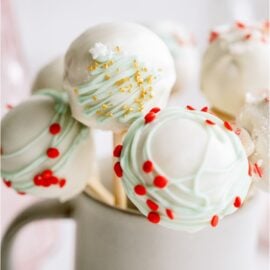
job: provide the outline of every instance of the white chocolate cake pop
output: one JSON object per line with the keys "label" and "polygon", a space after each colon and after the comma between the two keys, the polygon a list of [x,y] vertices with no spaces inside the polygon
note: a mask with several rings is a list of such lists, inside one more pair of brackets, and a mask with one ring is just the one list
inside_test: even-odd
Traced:
{"label": "white chocolate cake pop", "polygon": [[64,58],[62,57],[58,57],[43,67],[38,73],[34,81],[32,88],[32,93],[34,93],[39,90],[42,89],[48,88],[58,90],[63,90],[63,84],[64,64]]}
{"label": "white chocolate cake pop", "polygon": [[252,168],[252,175],[258,186],[262,189],[269,192],[270,190],[270,182],[269,175],[270,159],[269,136],[269,91],[268,95],[262,96],[258,99],[254,99],[253,101],[247,103],[243,108],[237,120],[237,124],[247,130],[254,144],[254,150],[250,157],[250,165]]}
{"label": "white chocolate cake pop", "polygon": [[1,174],[6,185],[14,188],[17,192],[30,194],[46,198],[53,198],[57,197],[61,200],[66,200],[80,193],[85,187],[86,183],[91,177],[92,171],[91,164],[94,158],[93,143],[89,129],[71,117],[71,113],[66,96],[57,91],[46,93],[45,89],[42,95],[35,95],[11,110],[3,119],[1,125],[2,136],[1,147]]}
{"label": "white chocolate cake pop", "polygon": [[118,146],[115,150],[114,155],[119,157],[119,161],[115,165],[115,171],[118,176],[122,176],[123,184],[128,197],[148,219],[151,223],[159,223],[168,228],[190,232],[198,231],[207,226],[217,226],[219,219],[236,211],[243,203],[247,195],[251,181],[249,174],[249,164],[243,147],[239,139],[228,122],[224,122],[212,114],[205,112],[205,108],[200,111],[196,111],[188,105],[187,109],[181,108],[168,108],[160,112],[156,107],[145,116],[135,121],[128,131],[122,146]]}
{"label": "white chocolate cake pop", "polygon": [[151,24],[146,25],[158,35],[165,43],[168,47],[173,57],[175,63],[176,75],[176,82],[173,89],[176,92],[187,88],[193,84],[198,78],[199,62],[199,56],[198,49],[195,43],[195,39],[192,33],[186,28],[180,24],[168,21]]}
{"label": "white chocolate cake pop", "polygon": [[222,26],[218,27],[211,32],[209,40],[210,43],[204,55],[202,64],[201,79],[201,87],[206,97],[214,108],[233,117],[237,116],[245,101],[245,97],[247,93],[253,93],[254,89],[261,89],[268,88],[270,83],[269,74],[269,22],[259,23],[249,25],[239,22],[237,22],[230,26]]}
{"label": "white chocolate cake pop", "polygon": [[131,23],[104,23],[91,28],[76,39],[71,45],[66,54],[65,61],[65,68],[64,83],[65,87],[69,92],[72,113],[75,118],[88,126],[106,130],[111,130],[116,133],[126,130],[132,121],[154,106],[165,107],[172,87],[175,81],[175,72],[173,60],[165,44],[153,33],[149,30],[139,25]]}

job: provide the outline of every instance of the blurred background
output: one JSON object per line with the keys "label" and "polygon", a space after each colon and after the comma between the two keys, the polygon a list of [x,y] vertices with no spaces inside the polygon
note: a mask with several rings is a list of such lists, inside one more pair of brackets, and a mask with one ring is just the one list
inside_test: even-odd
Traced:
{"label": "blurred background", "polygon": [[[35,75],[40,68],[54,58],[63,55],[73,39],[90,26],[104,21],[120,20],[140,22],[147,22],[165,20],[175,21],[186,26],[194,35],[201,54],[208,42],[208,32],[212,27],[220,24],[229,23],[235,20],[262,20],[268,18],[268,0],[191,0],[187,1],[183,0],[138,0],[134,1],[122,0],[107,1],[103,0],[21,0],[1,0],[2,27],[1,31],[2,39],[2,88],[1,109],[2,115],[28,95]],[[73,269],[74,237],[75,225],[69,221],[44,221],[27,226],[20,234],[14,251],[13,258],[15,265],[15,270],[47,270],[62,269],[69,270]],[[1,233],[3,234],[8,224],[20,210],[36,200],[30,196],[20,196],[1,184]],[[183,98],[179,103],[184,103],[191,98],[193,104],[202,104],[206,101],[192,93],[199,92],[198,82],[195,89],[184,89]],[[266,255],[262,253],[258,261],[258,269],[266,269]],[[99,157],[106,155],[109,150],[99,149]],[[264,229],[261,231],[267,234],[267,223],[265,219]],[[102,140],[101,133],[98,140]],[[264,234],[261,239],[264,241]]]}

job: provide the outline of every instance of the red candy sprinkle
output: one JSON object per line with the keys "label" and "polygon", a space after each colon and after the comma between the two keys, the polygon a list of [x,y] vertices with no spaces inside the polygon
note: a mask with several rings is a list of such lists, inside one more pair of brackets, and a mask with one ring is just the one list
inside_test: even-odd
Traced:
{"label": "red candy sprinkle", "polygon": [[205,123],[209,125],[214,125],[216,124],[212,121],[208,119],[204,121],[206,122]]}
{"label": "red candy sprinkle", "polygon": [[65,179],[61,179],[59,182],[59,184],[60,188],[64,187],[66,184],[66,180]]}
{"label": "red candy sprinkle", "polygon": [[215,41],[219,36],[219,34],[217,32],[213,31],[210,33],[209,42],[211,43]]}
{"label": "red candy sprinkle", "polygon": [[233,129],[229,122],[225,121],[224,122],[224,127],[230,131],[233,131]]}
{"label": "red candy sprinkle", "polygon": [[43,177],[41,175],[38,175],[34,176],[34,177],[33,181],[35,185],[39,186],[43,184]]}
{"label": "red candy sprinkle", "polygon": [[161,176],[156,176],[153,182],[154,185],[159,188],[163,188],[166,187],[166,186],[168,182],[168,181],[165,177]]}
{"label": "red candy sprinkle", "polygon": [[121,167],[120,162],[116,162],[114,166],[114,171],[117,177],[122,177],[123,175],[123,171]]}
{"label": "red candy sprinkle", "polygon": [[202,108],[201,111],[204,112],[208,112],[208,107],[206,106]]}
{"label": "red candy sprinkle", "polygon": [[23,192],[18,191],[17,194],[22,195],[27,195],[25,194],[27,193]]}
{"label": "red candy sprinkle", "polygon": [[195,110],[195,108],[189,105],[188,106],[187,104],[186,109],[191,110]]}
{"label": "red candy sprinkle", "polygon": [[251,39],[252,35],[251,34],[247,34],[244,36],[244,40],[247,40]]}
{"label": "red candy sprinkle", "polygon": [[56,148],[49,148],[47,151],[47,155],[48,157],[54,159],[52,158],[57,158],[59,155],[60,154],[58,149]]}
{"label": "red candy sprinkle", "polygon": [[146,203],[151,210],[156,211],[159,209],[158,203],[157,205],[154,201],[153,201],[149,199],[147,199]]}
{"label": "red candy sprinkle", "polygon": [[261,166],[260,168],[256,162],[254,165],[255,172],[259,175],[260,179],[261,178],[263,174],[262,175],[262,171]]}
{"label": "red candy sprinkle", "polygon": [[173,220],[174,218],[174,214],[172,210],[170,209],[166,209],[166,213],[169,218]]}
{"label": "red candy sprinkle", "polygon": [[48,169],[49,170],[44,170],[41,175],[42,177],[47,178],[51,177],[53,174],[53,172],[52,171]]}
{"label": "red candy sprinkle", "polygon": [[158,213],[154,212],[150,212],[148,215],[148,217],[147,217],[150,222],[156,224],[160,222],[160,217]]}
{"label": "red candy sprinkle", "polygon": [[234,205],[236,208],[240,208],[242,203],[241,200],[242,199],[238,196],[235,198]]}
{"label": "red candy sprinkle", "polygon": [[244,23],[238,21],[237,23],[236,21],[236,26],[241,29],[244,29],[246,27]]}
{"label": "red candy sprinkle", "polygon": [[120,157],[121,156],[121,152],[123,147],[122,145],[117,145],[114,150],[113,152],[113,156],[116,157]]}
{"label": "red candy sprinkle", "polygon": [[50,184],[57,184],[58,182],[58,178],[55,176],[51,176],[49,179]]}
{"label": "red candy sprinkle", "polygon": [[157,113],[161,110],[159,107],[155,107],[151,109],[150,112]]}
{"label": "red candy sprinkle", "polygon": [[49,130],[52,135],[56,135],[56,134],[60,133],[61,129],[61,128],[60,124],[56,123],[54,123],[50,125]]}
{"label": "red candy sprinkle", "polygon": [[149,160],[148,160],[144,162],[143,166],[143,170],[145,173],[149,173],[153,171],[154,167],[152,162]]}
{"label": "red candy sprinkle", "polygon": [[146,194],[146,188],[142,185],[137,185],[134,187],[134,191],[137,195],[142,196]]}
{"label": "red candy sprinkle", "polygon": [[152,122],[156,117],[156,114],[154,112],[150,112],[146,114],[144,118],[145,120],[145,124]]}
{"label": "red candy sprinkle", "polygon": [[212,227],[216,227],[218,225],[219,221],[219,217],[216,215],[214,215],[211,220],[211,225]]}
{"label": "red candy sprinkle", "polygon": [[5,184],[9,189],[12,185],[11,181],[9,181],[5,179],[3,179],[4,184]]}

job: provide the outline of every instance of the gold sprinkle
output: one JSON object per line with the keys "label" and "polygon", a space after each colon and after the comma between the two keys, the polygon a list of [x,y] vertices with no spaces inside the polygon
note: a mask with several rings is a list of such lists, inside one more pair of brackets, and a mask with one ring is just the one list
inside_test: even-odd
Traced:
{"label": "gold sprinkle", "polygon": [[120,47],[118,46],[115,47],[115,52],[120,53],[121,51]]}
{"label": "gold sprinkle", "polygon": [[87,69],[89,70],[87,71],[93,71],[97,69],[99,65],[98,62],[95,61],[94,60],[90,66],[89,65]]}
{"label": "gold sprinkle", "polygon": [[93,95],[95,96],[92,96],[93,101],[97,101],[97,96]]}
{"label": "gold sprinkle", "polygon": [[129,81],[129,77],[125,77],[127,78],[123,78],[115,82],[115,84],[116,86],[120,86],[126,82]]}
{"label": "gold sprinkle", "polygon": [[113,113],[111,112],[109,112],[105,114],[107,115],[105,116],[109,117],[113,117]]}
{"label": "gold sprinkle", "polygon": [[108,109],[109,106],[106,104],[102,104],[101,107],[102,110],[104,110]]}
{"label": "gold sprinkle", "polygon": [[133,66],[136,68],[138,68],[138,64],[137,60],[134,60],[133,62]]}
{"label": "gold sprinkle", "polygon": [[76,88],[73,90],[76,95],[78,94],[78,89]]}
{"label": "gold sprinkle", "polygon": [[151,84],[153,81],[153,77],[154,76],[150,75],[146,78],[146,82],[149,84]]}
{"label": "gold sprinkle", "polygon": [[105,80],[109,80],[111,78],[110,75],[106,74],[104,78]]}

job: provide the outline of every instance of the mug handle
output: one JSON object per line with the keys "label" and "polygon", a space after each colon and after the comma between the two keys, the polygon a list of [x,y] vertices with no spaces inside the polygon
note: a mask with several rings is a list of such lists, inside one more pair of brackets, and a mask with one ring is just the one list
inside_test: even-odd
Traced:
{"label": "mug handle", "polygon": [[12,245],[16,235],[23,226],[33,221],[45,219],[72,218],[72,213],[74,208],[72,202],[61,203],[57,200],[47,200],[36,203],[22,211],[13,221],[9,226],[3,237],[2,241],[1,252],[1,270],[11,270],[11,262],[10,257]]}

